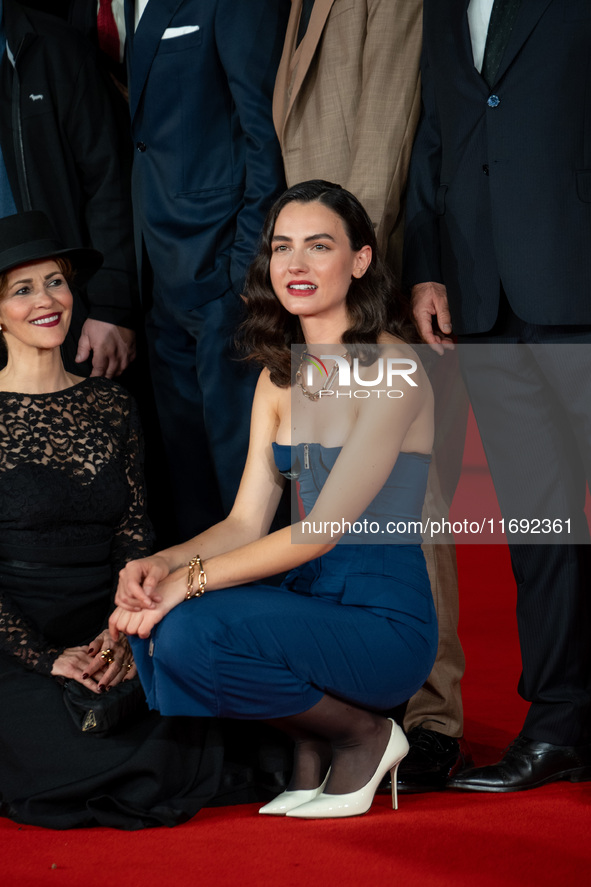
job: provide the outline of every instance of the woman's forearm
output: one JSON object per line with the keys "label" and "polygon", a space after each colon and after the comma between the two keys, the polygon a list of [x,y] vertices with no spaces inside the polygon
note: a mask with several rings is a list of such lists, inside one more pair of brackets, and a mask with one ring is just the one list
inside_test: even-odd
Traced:
{"label": "woman's forearm", "polygon": [[205,563],[208,590],[212,590],[246,584],[288,571],[320,556],[332,548],[333,544],[325,542],[318,543],[294,542],[294,538],[302,537],[299,530],[300,525],[296,524],[282,529],[225,553],[220,552],[212,556],[203,555],[201,551],[196,551]]}
{"label": "woman's forearm", "polygon": [[[193,583],[190,582],[189,561],[197,555],[201,558],[206,578],[203,591],[209,595],[219,589],[249,584],[289,570],[318,557],[333,547],[333,543],[305,543],[299,544],[292,542],[292,533],[299,533],[299,523],[291,527],[287,527],[231,550],[210,555],[206,553],[210,544],[214,547],[217,541],[213,535],[203,534],[190,541],[191,547],[187,549],[187,544],[168,550],[171,561],[182,557],[183,563],[164,576],[153,588],[153,598],[138,606],[137,594],[130,601],[137,606],[130,606],[124,594],[118,595],[117,608],[110,618],[110,627],[116,638],[120,632],[147,638],[153,627],[173,608],[183,603],[187,596],[199,595],[198,578],[193,570]],[[201,549],[192,547],[198,541],[205,546]]]}
{"label": "woman's forearm", "polygon": [[231,552],[257,541],[266,532],[266,528],[240,519],[231,515],[229,517],[187,541],[158,552],[157,555],[165,560],[171,573],[185,565],[198,554],[203,560]]}

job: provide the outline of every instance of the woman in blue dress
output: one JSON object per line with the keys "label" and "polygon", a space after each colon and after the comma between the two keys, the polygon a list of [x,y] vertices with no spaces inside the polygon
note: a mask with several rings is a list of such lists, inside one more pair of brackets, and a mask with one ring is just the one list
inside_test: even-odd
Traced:
{"label": "woman in blue dress", "polygon": [[[409,746],[399,725],[379,713],[408,699],[426,680],[437,652],[437,625],[416,522],[420,520],[433,437],[433,396],[425,373],[409,343],[412,337],[403,306],[377,253],[372,223],[355,197],[339,186],[316,180],[292,187],[277,201],[266,220],[260,251],[249,272],[246,291],[249,316],[243,331],[252,356],[264,365],[253,402],[249,452],[239,492],[229,517],[195,538],[127,565],[121,573],[111,630],[132,636],[135,660],[151,706],[166,714],[265,720],[291,735],[295,743],[293,774],[288,789],[259,812],[303,818],[344,817],[367,812],[382,777],[390,770],[396,807],[396,771]],[[290,527],[269,532],[287,477],[297,480],[303,516]],[[402,368],[395,386],[375,386],[385,366]],[[264,584],[261,579],[288,572],[280,588]],[[299,356],[292,368],[291,345],[300,343]]]}

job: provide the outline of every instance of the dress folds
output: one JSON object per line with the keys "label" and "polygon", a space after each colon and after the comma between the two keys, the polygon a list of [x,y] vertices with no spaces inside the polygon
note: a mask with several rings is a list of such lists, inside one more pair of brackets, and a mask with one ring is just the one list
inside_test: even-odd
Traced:
{"label": "dress folds", "polygon": [[61,392],[43,395],[0,394],[0,812],[18,822],[60,829],[97,825],[128,829],[174,824],[187,820],[216,795],[222,772],[223,754],[218,722],[181,718],[164,718],[153,712],[110,736],[81,733],[64,706],[62,685],[50,674],[53,661],[63,648],[89,643],[104,628],[112,607],[117,571],[127,560],[148,554],[152,534],[145,514],[139,422],[133,401],[122,388],[106,379],[89,378]]}

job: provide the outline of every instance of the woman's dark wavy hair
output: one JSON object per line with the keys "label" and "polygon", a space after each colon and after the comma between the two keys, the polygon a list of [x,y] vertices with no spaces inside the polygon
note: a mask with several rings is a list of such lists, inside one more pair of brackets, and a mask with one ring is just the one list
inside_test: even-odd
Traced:
{"label": "woman's dark wavy hair", "polygon": [[270,210],[265,221],[259,245],[259,250],[247,273],[245,289],[247,317],[239,329],[239,340],[248,360],[256,361],[269,369],[272,382],[281,388],[292,384],[291,346],[304,341],[299,319],[284,308],[275,294],[270,281],[270,262],[272,254],[272,239],[277,219],[283,208],[292,202],[305,203],[319,202],[337,214],[343,223],[352,250],[357,251],[367,244],[372,248],[372,261],[362,278],[353,278],[346,297],[346,304],[351,323],[342,338],[344,344],[375,346],[381,333],[388,332],[408,342],[419,341],[410,319],[407,302],[399,293],[392,275],[378,255],[374,227],[364,208],[354,195],[339,185],[321,180],[311,180],[291,187],[280,196]]}

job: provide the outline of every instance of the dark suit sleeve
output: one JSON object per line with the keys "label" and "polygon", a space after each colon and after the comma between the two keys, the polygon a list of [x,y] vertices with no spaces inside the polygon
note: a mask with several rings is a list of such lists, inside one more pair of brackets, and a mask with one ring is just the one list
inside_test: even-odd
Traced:
{"label": "dark suit sleeve", "polygon": [[88,51],[81,56],[76,82],[65,124],[66,134],[82,191],[83,211],[89,242],[103,253],[105,259],[103,267],[87,285],[90,318],[133,328],[133,311],[137,290],[135,263],[133,247],[129,182],[120,158],[120,143],[108,97],[89,46],[84,44]]}
{"label": "dark suit sleeve", "polygon": [[422,95],[422,112],[414,143],[409,171],[406,205],[406,223],[404,243],[404,281],[409,286],[423,282],[442,282],[437,209],[437,198],[440,186],[441,156],[441,137],[434,89],[424,48],[421,63]]}
{"label": "dark suit sleeve", "polygon": [[215,24],[216,42],[245,138],[246,152],[246,182],[243,205],[238,215],[236,233],[230,261],[230,276],[233,289],[240,293],[245,272],[254,255],[266,213],[273,201],[285,187],[282,157],[272,120],[272,97],[276,73],[283,46],[290,4],[283,0],[222,0],[218,4]]}

